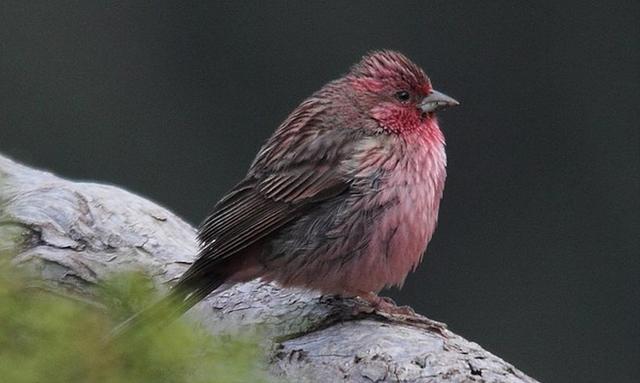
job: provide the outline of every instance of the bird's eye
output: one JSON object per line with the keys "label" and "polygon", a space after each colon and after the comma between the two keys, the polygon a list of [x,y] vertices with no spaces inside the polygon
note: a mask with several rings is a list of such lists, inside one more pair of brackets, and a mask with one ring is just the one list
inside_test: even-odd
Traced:
{"label": "bird's eye", "polygon": [[402,90],[404,91],[399,91],[394,94],[396,95],[394,95],[396,99],[402,102],[406,102],[409,101],[410,97],[410,96],[409,92]]}

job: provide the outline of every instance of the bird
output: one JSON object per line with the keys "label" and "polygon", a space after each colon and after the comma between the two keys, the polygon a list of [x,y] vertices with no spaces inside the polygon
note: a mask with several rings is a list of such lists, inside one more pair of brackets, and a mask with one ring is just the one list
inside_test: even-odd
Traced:
{"label": "bird", "polygon": [[245,177],[220,199],[198,229],[199,254],[165,298],[127,320],[116,329],[116,334],[132,328],[171,307],[172,316],[179,316],[213,292],[240,283],[256,279],[276,283],[283,287],[300,287],[342,297],[359,297],[377,307],[384,307],[388,301],[377,295],[382,289],[394,286],[401,287],[407,276],[420,262],[436,227],[446,176],[445,140],[435,113],[460,102],[432,88],[431,80],[419,66],[397,51],[381,50],[368,53],[343,76],[328,83],[302,102],[279,126],[258,152]]}

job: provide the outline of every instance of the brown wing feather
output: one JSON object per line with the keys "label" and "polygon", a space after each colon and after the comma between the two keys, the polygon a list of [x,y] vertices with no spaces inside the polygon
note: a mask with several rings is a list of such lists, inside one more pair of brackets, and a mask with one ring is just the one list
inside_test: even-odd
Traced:
{"label": "brown wing feather", "polygon": [[246,179],[239,184],[221,200],[200,227],[198,237],[202,244],[200,256],[181,279],[207,275],[215,265],[279,230],[302,214],[313,205],[343,192],[349,188],[350,180],[340,165],[343,160],[350,157],[351,146],[361,134],[358,130],[323,126],[316,117],[324,112],[325,104],[308,100],[289,117],[264,146],[253,163]]}
{"label": "brown wing feather", "polygon": [[246,180],[239,185],[221,201],[201,226],[198,236],[202,244],[200,257],[185,274],[182,279],[205,273],[208,268],[257,242],[276,231],[298,217],[311,205],[342,192],[349,186],[346,180],[328,168],[319,174],[309,170],[303,172],[285,173],[271,175],[263,180]]}

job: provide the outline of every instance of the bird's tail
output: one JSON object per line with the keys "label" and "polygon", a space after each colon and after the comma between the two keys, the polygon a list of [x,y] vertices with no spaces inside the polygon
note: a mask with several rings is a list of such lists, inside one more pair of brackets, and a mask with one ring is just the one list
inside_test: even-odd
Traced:
{"label": "bird's tail", "polygon": [[225,282],[225,278],[216,278],[209,276],[206,281],[200,280],[195,283],[193,279],[181,280],[172,288],[168,295],[139,312],[133,315],[112,329],[108,341],[116,341],[130,335],[136,334],[143,330],[150,329],[157,329],[167,325],[180,316],[206,297]]}

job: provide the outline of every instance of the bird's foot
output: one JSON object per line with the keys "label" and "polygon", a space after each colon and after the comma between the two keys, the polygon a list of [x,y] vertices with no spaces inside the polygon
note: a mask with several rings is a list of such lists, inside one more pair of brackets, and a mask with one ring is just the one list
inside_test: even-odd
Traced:
{"label": "bird's foot", "polygon": [[372,313],[393,322],[397,322],[427,329],[446,337],[447,326],[444,323],[432,320],[415,312],[410,306],[398,306],[390,297],[381,297],[373,293],[368,293],[359,296],[368,307],[364,307],[363,311]]}
{"label": "bird's foot", "polygon": [[367,294],[360,297],[367,302],[373,308],[375,312],[380,313],[385,313],[391,315],[413,316],[417,315],[411,307],[407,306],[398,306],[392,298],[388,297],[382,297],[372,293]]}

